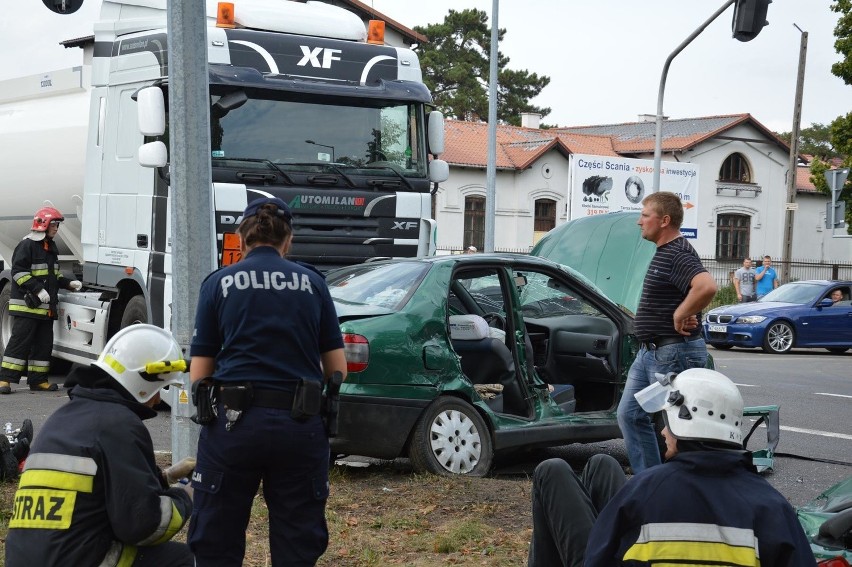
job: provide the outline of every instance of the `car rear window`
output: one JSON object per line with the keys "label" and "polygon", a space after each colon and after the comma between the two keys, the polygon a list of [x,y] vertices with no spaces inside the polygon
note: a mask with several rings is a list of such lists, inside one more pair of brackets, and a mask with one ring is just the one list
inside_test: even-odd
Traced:
{"label": "car rear window", "polygon": [[397,311],[405,305],[416,289],[429,267],[428,265],[416,262],[401,262],[389,264],[365,264],[329,273],[327,281],[333,299],[347,303],[377,306]]}

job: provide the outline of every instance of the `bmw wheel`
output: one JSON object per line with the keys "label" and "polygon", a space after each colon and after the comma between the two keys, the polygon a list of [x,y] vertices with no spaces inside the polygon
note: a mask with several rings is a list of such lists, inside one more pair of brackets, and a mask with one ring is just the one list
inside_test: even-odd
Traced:
{"label": "bmw wheel", "polygon": [[493,451],[490,433],[483,419],[471,405],[460,399],[445,396],[437,399],[425,410],[413,432],[409,450],[409,456],[415,469],[442,475],[457,475],[484,476],[490,469],[493,457]]}
{"label": "bmw wheel", "polygon": [[778,321],[771,324],[768,328],[765,335],[763,347],[764,351],[768,353],[781,354],[789,352],[793,346],[794,340],[794,332],[792,327],[787,323],[782,321]]}

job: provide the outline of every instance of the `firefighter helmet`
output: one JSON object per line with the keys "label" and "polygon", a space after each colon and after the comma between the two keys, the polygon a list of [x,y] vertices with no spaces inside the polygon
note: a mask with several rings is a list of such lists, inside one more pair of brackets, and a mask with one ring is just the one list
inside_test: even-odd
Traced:
{"label": "firefighter helmet", "polygon": [[170,332],[161,328],[147,324],[135,324],[122,329],[111,338],[94,364],[113,378],[140,403],[145,403],[155,396],[161,388],[181,382],[181,375],[188,368],[180,347]]}
{"label": "firefighter helmet", "polygon": [[46,232],[50,223],[53,222],[60,222],[64,221],[64,218],[60,212],[56,208],[50,207],[43,207],[35,213],[31,230],[38,232]]}
{"label": "firefighter helmet", "polygon": [[674,437],[678,439],[697,441],[717,442],[741,448],[742,444],[743,400],[737,386],[726,376],[714,370],[702,368],[693,368],[680,373],[672,380],[670,393],[663,409],[666,424]]}

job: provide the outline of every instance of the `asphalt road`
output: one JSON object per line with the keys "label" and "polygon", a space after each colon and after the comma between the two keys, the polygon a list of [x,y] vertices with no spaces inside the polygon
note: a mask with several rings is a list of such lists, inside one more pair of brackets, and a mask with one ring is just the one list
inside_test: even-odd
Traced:
{"label": "asphalt road", "polygon": [[[775,470],[765,477],[796,506],[813,499],[825,489],[852,474],[852,352],[836,356],[820,349],[798,349],[787,355],[769,355],[756,350],[737,350],[721,351],[710,348],[718,369],[730,377],[739,385],[747,407],[774,404],[780,405],[781,434]],[[614,440],[600,443],[570,445],[497,460],[496,475],[529,475],[537,462],[551,456],[563,457],[579,469],[592,454],[605,451],[627,464],[622,440]],[[25,384],[13,385],[13,395],[0,396],[1,423],[10,422],[17,428],[25,417],[32,419],[37,434],[47,417],[68,398],[63,388],[54,393],[31,393]],[[171,448],[171,417],[169,411],[162,411],[157,417],[147,421],[157,451],[169,452]],[[748,448],[757,449],[765,440],[765,431],[761,427],[752,438]],[[61,384],[65,377],[53,376],[50,381]]]}

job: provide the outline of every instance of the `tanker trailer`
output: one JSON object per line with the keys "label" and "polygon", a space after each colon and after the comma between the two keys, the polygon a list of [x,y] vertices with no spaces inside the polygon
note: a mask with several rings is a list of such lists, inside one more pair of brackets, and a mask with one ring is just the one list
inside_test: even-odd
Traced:
{"label": "tanker trailer", "polygon": [[[11,254],[18,243],[30,231],[34,212],[45,205],[60,209],[65,219],[55,239],[59,249],[61,266],[66,274],[81,278],[82,247],[81,242],[81,226],[87,131],[89,124],[90,86],[90,66],[84,65],[0,81],[0,147],[4,148],[0,155],[0,193],[2,200],[0,211],[0,259],[6,268],[0,271],[0,355],[4,350],[11,333],[11,319],[8,313],[8,303],[11,287]],[[68,362],[54,365],[54,370],[60,370],[68,366]]]}

